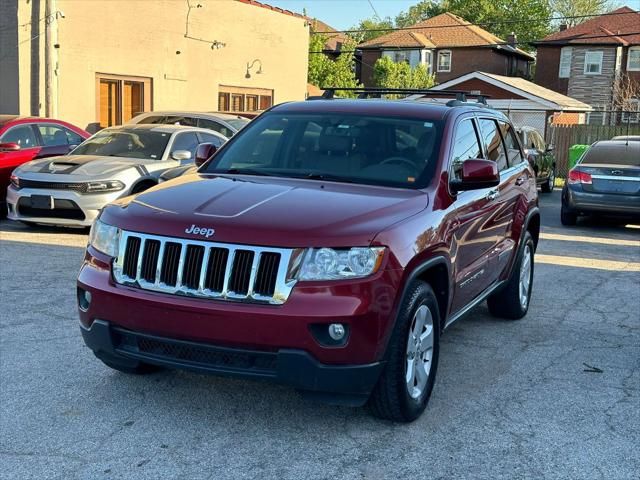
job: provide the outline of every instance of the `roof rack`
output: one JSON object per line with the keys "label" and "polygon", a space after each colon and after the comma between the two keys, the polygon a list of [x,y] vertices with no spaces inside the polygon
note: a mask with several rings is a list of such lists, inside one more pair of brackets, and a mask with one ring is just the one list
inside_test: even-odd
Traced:
{"label": "roof rack", "polygon": [[[467,91],[447,89],[443,90],[419,89],[388,88],[376,87],[359,87],[354,88],[338,87],[320,87],[325,92],[320,96],[311,96],[306,100],[326,100],[335,98],[335,92],[347,91],[357,95],[358,99],[375,98],[382,98],[383,95],[419,95],[427,97],[452,97],[456,98],[448,102],[446,106],[479,105],[488,106],[487,101],[488,95],[472,93]],[[468,97],[476,99],[476,102],[468,102]]]}

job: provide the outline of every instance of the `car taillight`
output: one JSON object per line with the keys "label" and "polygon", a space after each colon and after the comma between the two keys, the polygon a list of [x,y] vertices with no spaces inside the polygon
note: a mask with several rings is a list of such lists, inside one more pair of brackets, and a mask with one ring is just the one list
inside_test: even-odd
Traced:
{"label": "car taillight", "polygon": [[591,174],[582,171],[577,169],[573,169],[569,171],[568,180],[568,184],[592,184],[592,178]]}

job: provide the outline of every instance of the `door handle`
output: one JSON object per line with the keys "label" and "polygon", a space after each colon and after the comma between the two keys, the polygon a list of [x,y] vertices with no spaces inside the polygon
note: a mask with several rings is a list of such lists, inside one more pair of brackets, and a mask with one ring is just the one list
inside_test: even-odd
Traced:
{"label": "door handle", "polygon": [[500,196],[500,193],[498,189],[495,189],[490,191],[485,195],[485,199],[491,201],[495,200],[496,199]]}
{"label": "door handle", "polygon": [[515,184],[518,186],[520,186],[525,183],[526,180],[524,176],[517,177]]}

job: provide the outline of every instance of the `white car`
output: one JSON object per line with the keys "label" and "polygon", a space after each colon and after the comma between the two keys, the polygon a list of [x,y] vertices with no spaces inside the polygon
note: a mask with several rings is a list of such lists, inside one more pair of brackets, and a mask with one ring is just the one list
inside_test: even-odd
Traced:
{"label": "white car", "polygon": [[130,120],[127,124],[173,124],[204,128],[218,132],[227,138],[230,138],[251,121],[247,118],[237,115],[215,112],[162,111],[153,111],[139,114]]}
{"label": "white car", "polygon": [[224,136],[210,130],[176,125],[125,125],[101,130],[77,147],[67,155],[36,160],[23,164],[13,171],[7,191],[8,218],[29,223],[84,227],[91,225],[104,205],[121,197],[140,192],[157,184],[162,173],[169,169],[193,164],[197,147],[203,143],[210,143],[219,148],[226,140]]}

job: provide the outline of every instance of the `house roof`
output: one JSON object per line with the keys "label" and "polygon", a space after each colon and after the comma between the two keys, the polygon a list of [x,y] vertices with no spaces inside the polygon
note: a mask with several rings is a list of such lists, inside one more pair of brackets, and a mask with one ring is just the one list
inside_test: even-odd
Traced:
{"label": "house roof", "polygon": [[538,85],[525,79],[518,77],[510,77],[483,72],[475,71],[450,80],[432,88],[436,90],[449,89],[459,84],[471,79],[477,79],[488,83],[518,95],[519,97],[539,102],[550,109],[559,110],[573,110],[588,111],[593,108],[587,104]]}
{"label": "house roof", "polygon": [[[628,7],[624,6],[606,15],[599,16],[562,31],[559,31],[547,36],[537,43],[539,45],[548,43],[567,44],[594,44],[633,45],[640,44],[640,13]],[[602,36],[602,38],[588,38]]]}
{"label": "house roof", "polygon": [[318,19],[308,18],[310,26],[311,33],[320,32],[327,37],[324,47],[325,50],[335,51],[339,51],[338,44],[344,44],[350,41],[350,37],[344,33],[336,31],[335,29]]}
{"label": "house roof", "polygon": [[305,18],[303,15],[295,12],[277,7],[263,3],[253,0],[235,0],[242,3],[259,7],[263,8],[284,14],[299,18]]}
{"label": "house roof", "polygon": [[449,12],[445,12],[416,24],[409,29],[392,31],[386,34],[358,45],[362,49],[393,48],[447,48],[485,46],[494,46],[502,48],[508,52],[524,56],[532,60],[532,56],[520,49],[510,46],[504,40],[481,28],[468,22],[460,17]]}

